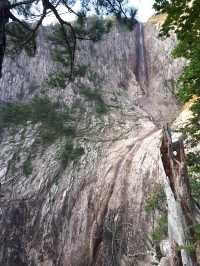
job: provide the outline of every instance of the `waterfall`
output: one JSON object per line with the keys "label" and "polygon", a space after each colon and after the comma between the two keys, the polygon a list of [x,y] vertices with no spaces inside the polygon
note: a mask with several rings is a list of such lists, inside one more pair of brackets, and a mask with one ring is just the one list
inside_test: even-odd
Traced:
{"label": "waterfall", "polygon": [[142,23],[138,23],[136,27],[136,59],[136,67],[135,72],[136,78],[141,87],[143,93],[145,94],[145,89],[148,84],[148,73],[147,66],[145,49],[144,36],[144,28]]}

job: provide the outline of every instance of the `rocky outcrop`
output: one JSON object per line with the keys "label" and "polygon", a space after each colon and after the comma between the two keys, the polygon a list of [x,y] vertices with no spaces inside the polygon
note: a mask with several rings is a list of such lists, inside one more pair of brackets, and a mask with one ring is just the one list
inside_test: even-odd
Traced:
{"label": "rocky outcrop", "polygon": [[[0,180],[1,184],[0,197],[0,225],[1,231],[0,264],[5,266],[24,265],[40,266],[119,265],[151,265],[155,259],[152,253],[153,248],[150,236],[153,220],[144,211],[145,203],[149,193],[157,183],[162,183],[164,172],[160,155],[161,124],[173,121],[179,109],[174,95],[175,89],[175,80],[182,70],[184,62],[172,59],[170,54],[176,40],[172,38],[164,41],[157,38],[158,30],[151,24],[146,24],[143,29],[141,24],[130,32],[121,27],[116,27],[98,43],[81,42],[77,54],[77,62],[87,65],[89,70],[86,76],[78,79],[64,89],[49,89],[44,86],[44,80],[56,67],[50,55],[50,46],[43,31],[39,36],[37,56],[30,59],[23,52],[15,58],[5,58],[3,78],[0,82],[0,99],[2,103],[17,101],[26,103],[35,95],[47,95],[54,101],[62,101],[63,105],[73,106],[79,102],[74,118],[77,126],[75,140],[85,151],[79,160],[72,160],[65,165],[59,160],[58,152],[63,143],[63,137],[45,146],[38,142],[39,124],[34,125],[29,122],[24,126],[5,128],[1,129],[0,150]],[[83,86],[98,89],[109,111],[100,116],[96,114],[94,104],[85,100],[80,91]],[[28,162],[31,171],[24,171],[24,165]],[[144,60],[138,64],[138,56]],[[147,83],[143,86],[142,78]],[[95,77],[91,77],[95,72]]]}

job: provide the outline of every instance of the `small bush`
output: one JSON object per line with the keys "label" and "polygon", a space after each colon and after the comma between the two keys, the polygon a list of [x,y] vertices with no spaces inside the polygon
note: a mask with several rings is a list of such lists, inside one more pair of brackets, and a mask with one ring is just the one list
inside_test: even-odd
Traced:
{"label": "small bush", "polygon": [[70,156],[73,151],[74,147],[73,146],[73,139],[71,138],[65,138],[64,144],[62,146],[60,151],[59,152],[58,159],[62,161],[61,162],[64,164],[67,164],[70,159]]}
{"label": "small bush", "polygon": [[16,154],[15,153],[12,159],[9,164],[9,170],[10,174],[14,176],[15,175],[17,170],[16,165],[17,159],[18,159]]}
{"label": "small bush", "polygon": [[103,35],[109,32],[111,29],[113,25],[113,21],[110,19],[103,19],[102,17],[96,16],[92,16],[90,17],[86,20],[84,16],[82,16],[80,20],[80,18],[78,18],[74,25],[75,31],[76,31],[78,35],[84,36],[88,36],[90,38],[95,42],[101,40]]}
{"label": "small bush", "polygon": [[48,144],[52,143],[58,136],[58,135],[55,129],[47,127],[46,128],[43,124],[40,128],[40,138],[42,142],[41,144],[47,145]]}
{"label": "small bush", "polygon": [[199,153],[197,153],[189,152],[187,155],[188,172],[190,177],[190,184],[192,197],[200,204],[200,157]]}
{"label": "small bush", "polygon": [[68,138],[65,138],[64,142],[58,154],[58,159],[61,160],[62,164],[67,165],[69,161],[74,160],[76,160],[80,158],[84,153],[84,149],[81,147],[74,147],[73,140],[74,139],[70,137],[66,137]]}
{"label": "small bush", "polygon": [[99,83],[100,80],[101,82],[99,75],[98,76],[97,72],[95,72],[91,70],[88,72],[88,79],[94,83],[95,85],[97,81]]}
{"label": "small bush", "polygon": [[108,32],[108,30],[106,26],[104,21],[101,19],[95,18],[90,28],[90,37],[91,37],[93,41],[97,41],[101,40],[103,35]]}
{"label": "small bush", "polygon": [[157,184],[154,189],[152,193],[149,196],[146,202],[145,209],[145,210],[147,213],[148,214],[152,213],[154,217],[156,210],[163,214],[161,215],[162,216],[158,219],[156,227],[153,229],[152,236],[153,241],[158,242],[159,242],[167,237],[168,231],[167,211],[166,206],[166,198],[165,193],[163,187],[159,184]]}
{"label": "small bush", "polygon": [[41,122],[40,132],[40,136],[44,143],[49,143],[53,141],[57,137],[66,135],[69,136],[75,136],[75,130],[71,124],[69,127],[68,123],[72,121],[70,108],[66,107],[63,111],[57,110],[57,104],[53,103],[47,98],[41,98],[35,97],[31,103],[25,104],[20,104],[12,103],[0,108],[0,124],[2,128],[15,125],[20,125],[30,121],[35,124],[36,123]]}
{"label": "small bush", "polygon": [[164,206],[166,203],[166,198],[164,190],[162,186],[157,184],[153,192],[151,193],[146,201],[145,207],[145,211],[148,213],[155,212],[156,209],[161,211],[165,210]]}
{"label": "small bush", "polygon": [[88,66],[86,65],[77,65],[79,66],[75,66],[73,75],[76,77],[84,77],[86,75],[88,68]]}
{"label": "small bush", "polygon": [[84,96],[89,100],[91,101],[95,101],[95,106],[96,104],[95,108],[97,113],[99,114],[103,114],[107,112],[108,111],[106,106],[98,90],[93,90],[89,88],[84,87],[80,90],[80,94]]}
{"label": "small bush", "polygon": [[195,244],[191,244],[193,243],[189,244],[188,244],[184,246],[180,246],[178,247],[178,251],[184,250],[190,255],[194,254],[194,253],[196,249]]}
{"label": "small bush", "polygon": [[0,108],[0,123],[1,127],[6,127],[10,125],[11,124],[16,125],[20,124],[24,124],[26,122],[31,119],[32,113],[32,109],[30,105],[28,104],[19,104],[15,103],[13,104],[7,104],[7,105]]}
{"label": "small bush", "polygon": [[196,225],[189,226],[186,230],[186,234],[187,236],[187,232],[188,230],[190,236],[191,234],[191,228],[193,233],[194,231],[194,234],[192,238],[187,239],[188,241],[187,245],[179,246],[178,249],[180,251],[183,249],[184,250],[190,255],[194,255],[196,251],[196,249],[199,245],[200,237],[200,224],[194,224]]}
{"label": "small bush", "polygon": [[167,237],[168,233],[168,224],[167,217],[166,215],[162,215],[158,221],[158,223],[155,229],[153,230],[152,237],[153,240],[159,242]]}
{"label": "small bush", "polygon": [[30,158],[29,158],[24,162],[23,169],[25,176],[28,176],[32,174],[33,169],[32,164]]}
{"label": "small bush", "polygon": [[196,177],[194,176],[190,178],[191,193],[193,198],[197,201],[195,202],[199,202],[197,203],[200,204],[200,177]]}
{"label": "small bush", "polygon": [[192,94],[185,88],[182,88],[178,90],[177,95],[178,99],[183,103],[185,103],[191,99],[192,98]]}
{"label": "small bush", "polygon": [[58,72],[52,73],[49,75],[49,77],[47,81],[47,85],[49,85],[51,87],[56,87],[65,88],[65,85],[67,77],[66,73],[62,71]]}
{"label": "small bush", "polygon": [[92,90],[91,88],[83,87],[82,89],[81,87],[80,94],[84,96],[89,100],[93,100],[97,101],[101,100],[101,96],[98,90]]}
{"label": "small bush", "polygon": [[199,241],[200,241],[200,224],[196,224],[194,230],[195,228],[196,240]]}
{"label": "small bush", "polygon": [[100,102],[96,104],[96,113],[102,115],[100,114],[105,114],[108,110],[104,103],[100,103]]}

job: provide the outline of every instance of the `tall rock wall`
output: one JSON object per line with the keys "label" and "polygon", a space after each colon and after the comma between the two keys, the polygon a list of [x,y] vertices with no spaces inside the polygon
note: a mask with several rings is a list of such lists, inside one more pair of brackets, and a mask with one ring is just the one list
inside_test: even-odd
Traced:
{"label": "tall rock wall", "polygon": [[[151,242],[149,238],[152,227],[152,218],[144,212],[146,199],[155,184],[162,182],[163,169],[160,157],[160,140],[162,124],[173,121],[179,108],[175,98],[175,80],[182,70],[184,62],[172,59],[170,54],[176,41],[173,37],[164,41],[157,38],[158,31],[154,25],[148,23],[144,26],[137,24],[132,32],[120,27],[114,27],[110,33],[104,36],[102,41],[95,43],[85,41],[80,43],[77,53],[77,62],[88,65],[89,70],[85,77],[78,78],[64,89],[46,88],[44,81],[50,72],[57,68],[51,57],[50,50],[51,46],[45,35],[45,29],[39,34],[37,55],[32,59],[22,53],[15,58],[5,58],[3,78],[0,82],[0,100],[2,105],[8,102],[27,102],[35,95],[46,95],[54,101],[62,101],[63,105],[73,106],[77,102],[81,103],[74,115],[76,123],[76,136],[74,141],[83,147],[85,152],[79,160],[71,161],[64,167],[57,154],[63,143],[63,138],[58,138],[54,142],[44,146],[38,142],[39,124],[33,125],[30,121],[25,125],[1,129],[0,142],[0,236],[1,240],[0,253],[0,264],[6,266],[52,266],[121,265],[152,265],[153,261]],[[95,112],[95,106],[81,95],[82,86],[98,89],[108,109],[107,113],[99,115]],[[25,174],[24,165],[27,161],[31,162],[31,173]],[[91,73],[95,73],[95,78],[91,78]]]}

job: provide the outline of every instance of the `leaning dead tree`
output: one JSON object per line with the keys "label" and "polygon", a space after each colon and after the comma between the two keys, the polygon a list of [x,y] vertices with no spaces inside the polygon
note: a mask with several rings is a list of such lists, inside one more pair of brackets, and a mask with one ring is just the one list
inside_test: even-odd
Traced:
{"label": "leaning dead tree", "polygon": [[166,176],[164,182],[164,187],[167,198],[168,210],[168,230],[171,252],[170,257],[172,266],[196,266],[197,262],[195,250],[195,233],[194,206],[191,194],[188,175],[184,150],[184,146],[183,141],[180,137],[179,141],[173,142],[169,128],[165,127],[163,133],[161,148],[161,152],[162,160]]}

